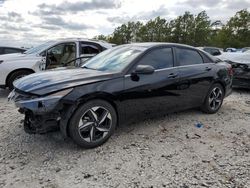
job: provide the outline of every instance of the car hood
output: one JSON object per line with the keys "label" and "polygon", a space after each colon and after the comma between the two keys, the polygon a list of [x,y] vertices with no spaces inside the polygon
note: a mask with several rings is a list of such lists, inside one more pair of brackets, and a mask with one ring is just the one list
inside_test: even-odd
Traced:
{"label": "car hood", "polygon": [[86,84],[112,79],[118,76],[117,75],[117,74],[106,72],[94,70],[79,68],[78,69],[74,69],[53,71],[47,71],[40,73],[35,73],[24,77],[14,82],[14,87],[19,90],[25,92],[34,94],[39,95],[45,95],[56,91]]}
{"label": "car hood", "polygon": [[229,61],[236,63],[247,64],[249,67],[250,63],[250,53],[232,53],[226,52],[228,53],[223,53],[222,55],[218,56],[216,56],[222,60]]}
{"label": "car hood", "polygon": [[0,60],[8,62],[9,61],[13,61],[23,59],[28,59],[35,56],[35,54],[31,54],[17,53],[14,53],[10,54],[0,55]]}

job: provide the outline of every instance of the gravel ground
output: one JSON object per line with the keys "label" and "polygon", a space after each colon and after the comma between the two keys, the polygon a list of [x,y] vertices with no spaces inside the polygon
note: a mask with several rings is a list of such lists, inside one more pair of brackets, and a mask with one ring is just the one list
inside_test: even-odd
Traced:
{"label": "gravel ground", "polygon": [[[60,187],[154,187],[180,187],[184,188],[193,187],[250,187],[250,91],[237,90],[225,100],[222,108],[217,114],[211,115],[204,114],[197,110],[192,110],[168,115],[159,119],[153,119],[125,126],[119,127],[116,132],[107,143],[100,147],[90,150],[85,150],[78,147],[69,139],[64,140],[60,133],[51,133],[44,135],[29,135],[24,132],[21,122],[23,118],[12,105],[6,101],[8,92],[0,89],[0,187],[49,187],[53,188]],[[203,125],[200,129],[194,125],[200,121]]]}

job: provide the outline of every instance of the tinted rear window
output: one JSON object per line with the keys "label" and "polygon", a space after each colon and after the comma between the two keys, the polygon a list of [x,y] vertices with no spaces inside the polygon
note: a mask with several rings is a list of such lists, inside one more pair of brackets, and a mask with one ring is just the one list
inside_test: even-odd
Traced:
{"label": "tinted rear window", "polygon": [[201,56],[196,50],[188,49],[177,48],[176,51],[177,57],[179,61],[180,66],[185,66],[189,65],[202,64],[203,62],[203,60]]}

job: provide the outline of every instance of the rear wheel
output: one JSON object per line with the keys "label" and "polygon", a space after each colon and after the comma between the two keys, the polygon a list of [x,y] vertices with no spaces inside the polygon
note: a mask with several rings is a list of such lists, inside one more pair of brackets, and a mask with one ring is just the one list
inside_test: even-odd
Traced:
{"label": "rear wheel", "polygon": [[112,105],[107,102],[103,100],[93,100],[84,104],[78,108],[72,117],[69,126],[69,132],[71,137],[75,143],[84,148],[93,148],[101,145],[107,141],[113,133],[115,129],[117,122],[117,115],[115,110]]}
{"label": "rear wheel", "polygon": [[14,88],[13,83],[14,81],[21,78],[25,76],[33,73],[32,71],[24,70],[18,70],[20,71],[16,71],[12,73],[9,77],[7,83],[8,88],[9,86],[9,90],[12,90]]}
{"label": "rear wheel", "polygon": [[204,103],[201,108],[203,112],[211,114],[216,113],[220,108],[223,102],[224,96],[224,90],[221,84],[214,84],[210,89],[204,102]]}

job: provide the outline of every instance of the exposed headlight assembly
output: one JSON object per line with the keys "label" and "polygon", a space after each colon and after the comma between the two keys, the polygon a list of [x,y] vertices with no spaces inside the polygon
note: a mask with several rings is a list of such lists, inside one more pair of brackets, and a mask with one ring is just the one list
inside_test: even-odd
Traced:
{"label": "exposed headlight assembly", "polygon": [[49,95],[44,97],[25,100],[16,101],[15,103],[17,107],[31,110],[33,112],[38,114],[48,112],[54,109],[58,103],[60,99],[67,95],[68,94],[74,89],[72,88],[64,90],[63,90]]}

